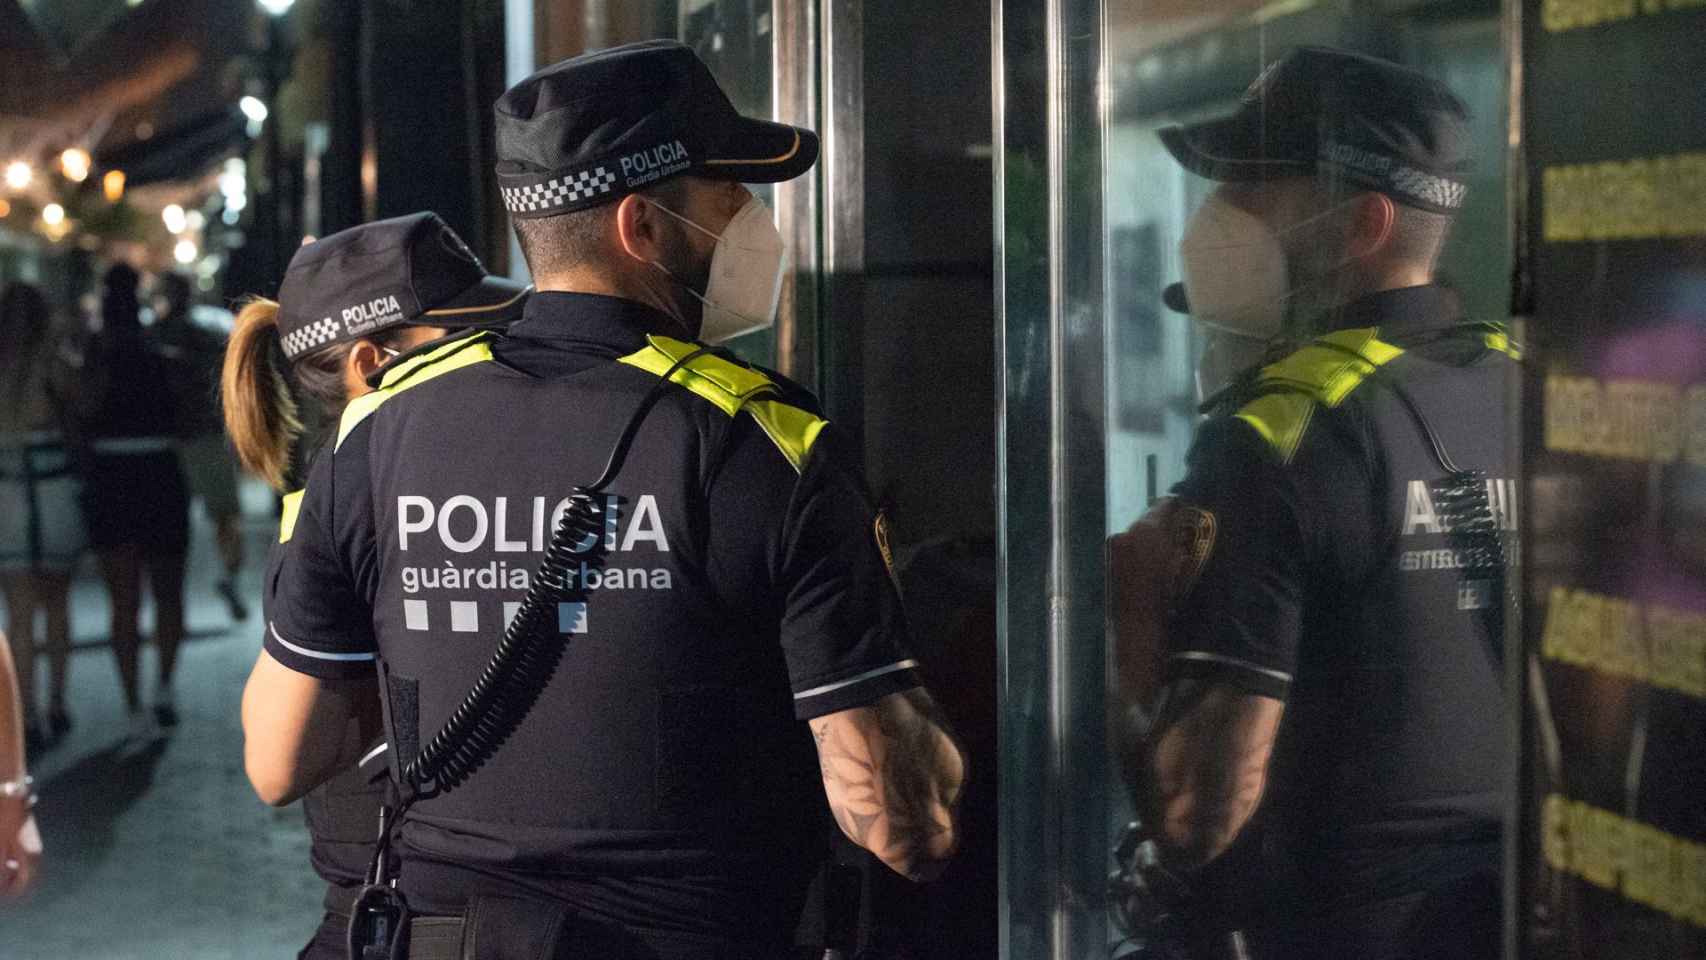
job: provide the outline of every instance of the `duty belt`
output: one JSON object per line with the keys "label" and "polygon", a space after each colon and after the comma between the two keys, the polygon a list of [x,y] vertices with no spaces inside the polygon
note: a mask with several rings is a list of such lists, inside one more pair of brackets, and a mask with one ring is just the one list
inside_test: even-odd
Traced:
{"label": "duty belt", "polygon": [[[563,903],[496,896],[475,896],[463,916],[411,916],[408,925],[406,960],[554,960],[559,956],[605,960],[786,960],[796,954],[790,949],[731,948],[683,942],[670,938],[650,939],[583,915],[578,916]],[[815,957],[823,956],[822,948],[810,952]]]}
{"label": "duty belt", "polygon": [[466,921],[460,917],[417,917],[410,920],[407,958],[411,960],[464,960],[463,942]]}

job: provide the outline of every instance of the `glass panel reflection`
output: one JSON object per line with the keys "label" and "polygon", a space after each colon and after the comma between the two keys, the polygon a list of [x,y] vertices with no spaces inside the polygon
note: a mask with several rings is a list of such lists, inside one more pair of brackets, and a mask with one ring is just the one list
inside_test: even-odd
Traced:
{"label": "glass panel reflection", "polygon": [[1115,954],[1162,956],[1365,956],[1423,943],[1436,955],[1496,957],[1499,948],[1501,833],[1507,775],[1503,653],[1517,510],[1510,393],[1518,344],[1506,325],[1509,267],[1504,180],[1505,85],[1497,4],[1416,4],[1386,15],[1317,3],[1113,3],[1109,5],[1105,192],[1107,473],[1111,639],[1110,847],[1134,821],[1109,891]]}

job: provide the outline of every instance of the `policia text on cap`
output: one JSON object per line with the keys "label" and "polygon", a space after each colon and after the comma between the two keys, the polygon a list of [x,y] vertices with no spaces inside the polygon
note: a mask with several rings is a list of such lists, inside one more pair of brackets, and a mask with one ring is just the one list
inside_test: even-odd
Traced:
{"label": "policia text on cap", "polygon": [[1264,72],[1232,115],[1161,131],[1163,143],[1186,169],[1220,182],[1183,231],[1183,305],[1223,351],[1253,345],[1231,383],[1204,382],[1210,397],[1180,485],[1112,546],[1118,669],[1127,704],[1154,723],[1127,740],[1147,831],[1120,848],[1126,870],[1111,890],[1118,907],[1195,955],[1273,958],[1494,958],[1498,952],[1501,793],[1505,782],[1500,658],[1504,531],[1514,531],[1504,400],[1516,350],[1499,324],[1472,321],[1433,273],[1447,229],[1464,198],[1465,107],[1437,81],[1395,64],[1328,49],[1301,48]]}
{"label": "policia text on cap", "polygon": [[263,800],[286,804],[354,760],[339,748],[351,718],[384,726],[400,769],[460,706],[517,605],[572,486],[595,477],[643,400],[670,381],[637,426],[599,505],[604,528],[578,545],[591,560],[565,572],[580,601],[559,603],[553,621],[564,655],[516,726],[455,788],[418,795],[401,822],[397,889],[413,911],[408,956],[439,956],[548,956],[571,947],[589,956],[699,958],[783,955],[831,813],[847,835],[908,877],[932,877],[953,850],[964,761],[917,676],[877,514],[813,397],[773,374],[745,366],[694,342],[771,322],[784,252],[765,210],[740,183],[788,180],[814,163],[818,141],[810,131],[740,117],[689,49],[663,42],[623,47],[560,63],[521,82],[497,102],[498,179],[538,289],[504,337],[479,331],[393,364],[379,390],[351,408],[310,469],[261,656],[244,695],[247,770]]}

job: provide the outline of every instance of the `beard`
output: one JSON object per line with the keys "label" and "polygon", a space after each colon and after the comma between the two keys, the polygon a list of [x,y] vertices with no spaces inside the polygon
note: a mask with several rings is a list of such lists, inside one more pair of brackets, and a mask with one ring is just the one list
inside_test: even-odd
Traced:
{"label": "beard", "polygon": [[660,262],[674,282],[670,286],[670,301],[674,306],[677,317],[685,326],[690,339],[697,339],[702,328],[703,316],[703,304],[699,298],[705,295],[708,288],[713,250],[701,256],[696,252],[685,234],[687,227],[676,223],[674,241]]}

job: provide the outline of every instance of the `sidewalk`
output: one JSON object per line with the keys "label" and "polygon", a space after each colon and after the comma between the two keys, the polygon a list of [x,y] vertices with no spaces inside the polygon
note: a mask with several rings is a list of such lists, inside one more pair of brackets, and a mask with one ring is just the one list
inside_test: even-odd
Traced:
{"label": "sidewalk", "polygon": [[[260,644],[259,580],[268,542],[276,529],[265,489],[245,489],[248,516],[246,565],[240,585],[251,608],[249,621],[234,624],[213,588],[219,568],[210,526],[195,508],[187,603],[188,637],[180,656],[175,688],[181,722],[170,734],[149,744],[126,743],[124,712],[114,663],[107,647],[107,597],[89,559],[74,589],[68,707],[77,726],[66,739],[30,762],[41,798],[37,811],[45,849],[40,881],[26,898],[0,902],[0,955],[11,960],[207,960],[294,957],[318,923],[323,885],[309,868],[307,835],[298,805],[274,811],[255,798],[243,773],[238,709],[242,687]],[[151,695],[156,677],[153,648],[145,646],[142,668],[144,697]],[[150,635],[151,608],[144,604],[144,637]]]}

